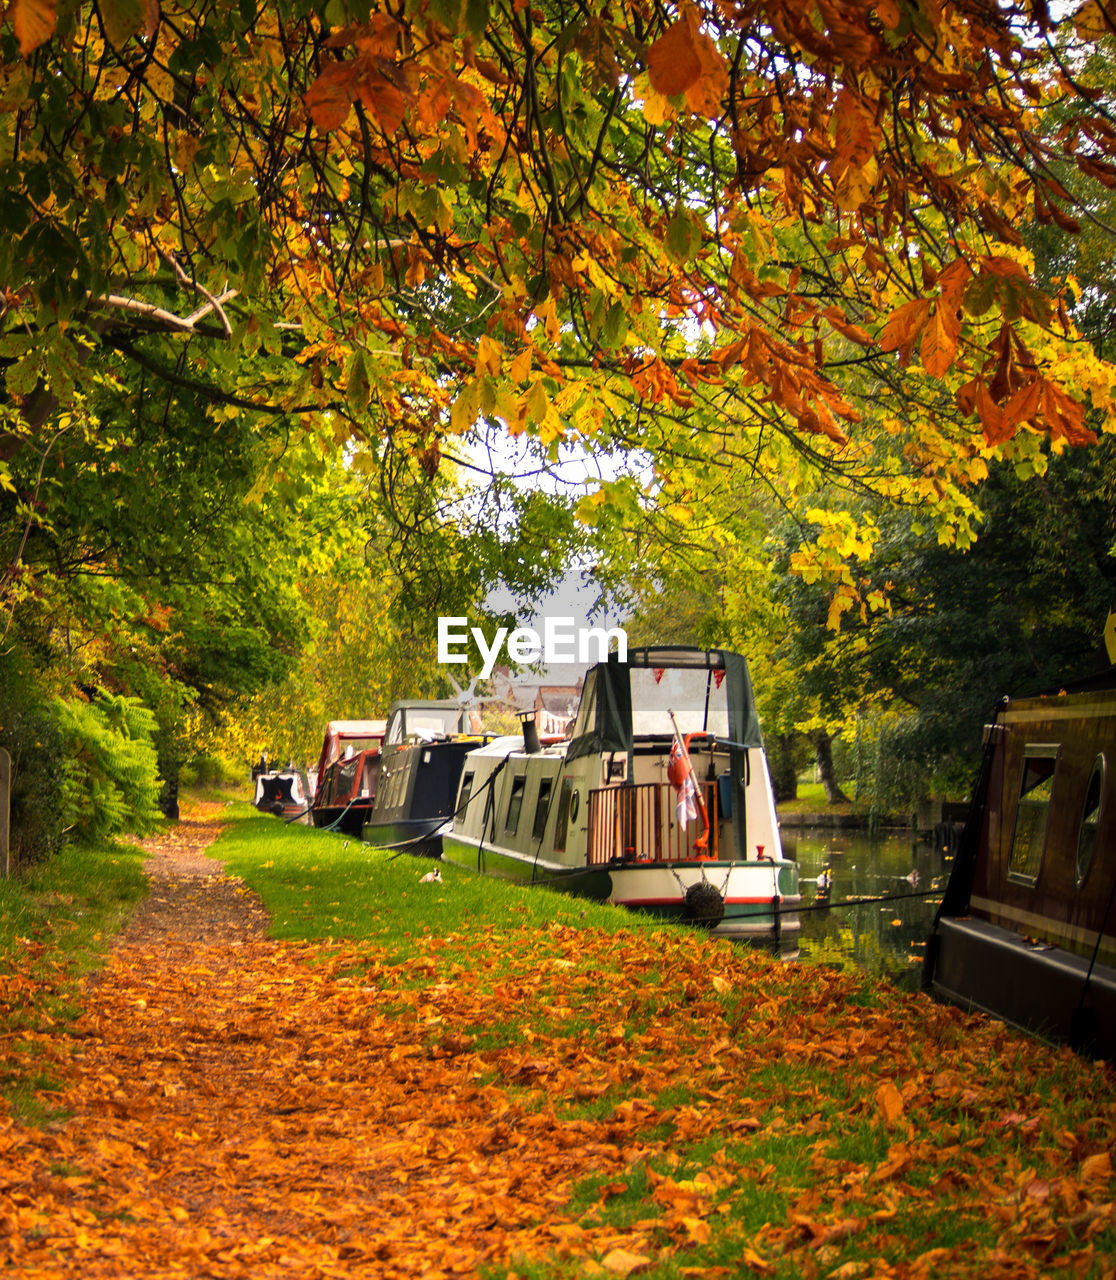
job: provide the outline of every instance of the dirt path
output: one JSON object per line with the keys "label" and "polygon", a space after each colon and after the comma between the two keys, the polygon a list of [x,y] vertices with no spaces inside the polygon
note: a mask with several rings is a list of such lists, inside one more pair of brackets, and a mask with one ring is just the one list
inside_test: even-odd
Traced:
{"label": "dirt path", "polygon": [[262,938],[266,934],[268,919],[262,904],[238,882],[225,878],[223,864],[206,854],[220,833],[221,805],[200,806],[188,811],[180,822],[165,835],[142,842],[147,855],[145,870],[151,883],[151,891],[130,920],[119,942],[125,948],[178,947],[241,945],[252,938]]}
{"label": "dirt path", "polygon": [[[473,1275],[482,1266],[552,1249],[573,1226],[554,1225],[555,1181],[625,1160],[619,1145],[605,1140],[572,1152],[569,1125],[531,1120],[531,1142],[518,1131],[523,1117],[501,1088],[477,1083],[485,1064],[464,1052],[468,1040],[455,1034],[419,989],[392,993],[400,975],[356,954],[279,944],[266,937],[267,915],[259,901],[204,853],[219,833],[221,810],[191,812],[171,834],[147,843],[152,891],[120,938],[103,973],[87,987],[87,1011],[66,1037],[42,1040],[53,1074],[69,1081],[61,1101],[71,1118],[47,1131],[22,1130],[0,1114],[0,1271],[11,1265],[21,1276],[204,1277]],[[441,983],[442,1000],[456,995],[454,984]],[[429,961],[423,959],[416,976],[429,981]],[[462,1016],[479,1016],[469,995]]]}

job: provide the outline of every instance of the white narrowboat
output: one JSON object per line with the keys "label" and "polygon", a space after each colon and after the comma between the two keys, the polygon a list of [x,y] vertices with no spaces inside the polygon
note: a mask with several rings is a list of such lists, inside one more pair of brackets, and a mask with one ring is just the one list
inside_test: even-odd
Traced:
{"label": "white narrowboat", "polygon": [[567,739],[540,741],[531,720],[525,722],[523,736],[503,737],[468,753],[464,764],[452,828],[443,837],[443,859],[486,873],[513,877],[699,925],[724,936],[771,939],[784,954],[794,949],[799,925],[797,865],[782,854],[772,790],[747,664],[743,656],[723,650],[660,647],[629,650],[624,662],[614,654],[588,671],[578,711]]}

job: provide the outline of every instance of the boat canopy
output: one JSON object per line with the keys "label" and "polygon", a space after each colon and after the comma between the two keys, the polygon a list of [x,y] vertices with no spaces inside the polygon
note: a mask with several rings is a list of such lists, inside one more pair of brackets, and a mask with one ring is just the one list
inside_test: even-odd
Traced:
{"label": "boat canopy", "polygon": [[591,754],[632,751],[635,738],[672,737],[675,721],[681,734],[707,733],[728,747],[763,747],[746,659],[729,651],[666,647],[629,650],[627,662],[620,662],[615,654],[588,671],[566,758],[572,759]]}
{"label": "boat canopy", "polygon": [[[733,796],[741,796],[749,774],[748,749],[764,747],[746,659],[731,651],[667,646],[629,649],[624,663],[614,654],[588,671],[567,754],[567,760],[597,754],[628,752],[629,774],[635,741],[657,739],[666,742],[673,736],[675,722],[680,734],[709,734],[728,755]],[[746,848],[743,804],[732,804],[732,817],[739,848]]]}
{"label": "boat canopy", "polygon": [[384,741],[386,747],[402,743],[409,738],[431,740],[439,736],[447,737],[469,732],[469,713],[455,700],[427,701],[408,700],[395,703],[390,709]]}
{"label": "boat canopy", "polygon": [[387,722],[382,719],[372,720],[341,720],[328,722],[316,772],[317,784],[324,782],[325,771],[342,756],[347,747],[355,751],[378,750],[382,742]]}

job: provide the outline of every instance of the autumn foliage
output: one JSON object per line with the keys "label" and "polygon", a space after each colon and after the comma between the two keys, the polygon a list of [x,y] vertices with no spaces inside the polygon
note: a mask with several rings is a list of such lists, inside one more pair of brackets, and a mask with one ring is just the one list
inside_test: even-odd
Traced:
{"label": "autumn foliage", "polygon": [[[1033,221],[1074,233],[1084,216],[1065,171],[1103,190],[1116,183],[1116,133],[1080,58],[1108,36],[1112,18],[1097,0],[1058,25],[1045,4],[897,3],[630,4],[613,10],[419,0],[395,10],[357,3],[329,8],[332,24],[303,2],[219,15],[155,0],[60,9],[50,0],[13,0],[6,101],[29,147],[12,173],[30,195],[12,226],[8,303],[15,392],[34,421],[45,412],[28,360],[64,365],[55,397],[77,378],[88,353],[68,345],[68,317],[103,347],[170,376],[167,358],[151,335],[174,332],[191,340],[190,366],[219,396],[299,414],[342,413],[357,441],[395,429],[436,470],[439,439],[467,432],[481,414],[546,440],[606,431],[625,444],[670,432],[668,411],[715,410],[748,431],[761,424],[840,450],[850,441],[874,384],[894,387],[912,362],[931,380],[949,380],[954,409],[994,445],[1026,426],[1071,444],[1092,439],[1087,410],[1109,411],[1110,377],[1096,369],[1082,381],[1064,366],[1075,337],[1062,294],[1037,287],[1019,228]],[[221,383],[202,348],[261,343],[288,371]],[[49,282],[50,254],[69,244],[79,253],[73,279]],[[14,335],[25,320],[41,330],[52,351],[24,352]],[[70,85],[68,102],[39,92],[60,78]],[[634,410],[659,426],[632,432]],[[57,301],[61,332],[40,304]],[[82,125],[90,112],[108,131]]]}
{"label": "autumn foliage", "polygon": [[[104,975],[87,986],[79,1021],[3,1036],[0,1051],[8,1064],[27,1054],[59,1077],[65,1118],[37,1131],[0,1119],[0,1257],[22,1275],[402,1276],[611,1274],[973,1276],[1103,1275],[1115,1236],[1110,1138],[1115,1117],[1111,1073],[994,1025],[848,975],[781,964],[762,954],[677,932],[613,932],[563,925],[537,930],[485,918],[443,937],[423,931],[418,898],[410,953],[402,958],[370,943],[276,944],[247,927],[214,942],[212,933],[244,886],[222,879],[185,886],[200,907],[189,929],[186,906],[117,948]],[[0,988],[6,1019],[44,999],[45,988],[8,971]]]}

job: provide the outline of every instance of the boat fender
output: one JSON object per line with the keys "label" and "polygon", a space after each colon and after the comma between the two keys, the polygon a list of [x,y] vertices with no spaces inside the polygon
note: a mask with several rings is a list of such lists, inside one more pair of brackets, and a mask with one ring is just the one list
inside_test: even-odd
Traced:
{"label": "boat fender", "polygon": [[724,919],[725,907],[723,896],[715,886],[703,880],[689,886],[686,891],[683,904],[683,913],[686,919],[711,928],[720,923]]}

